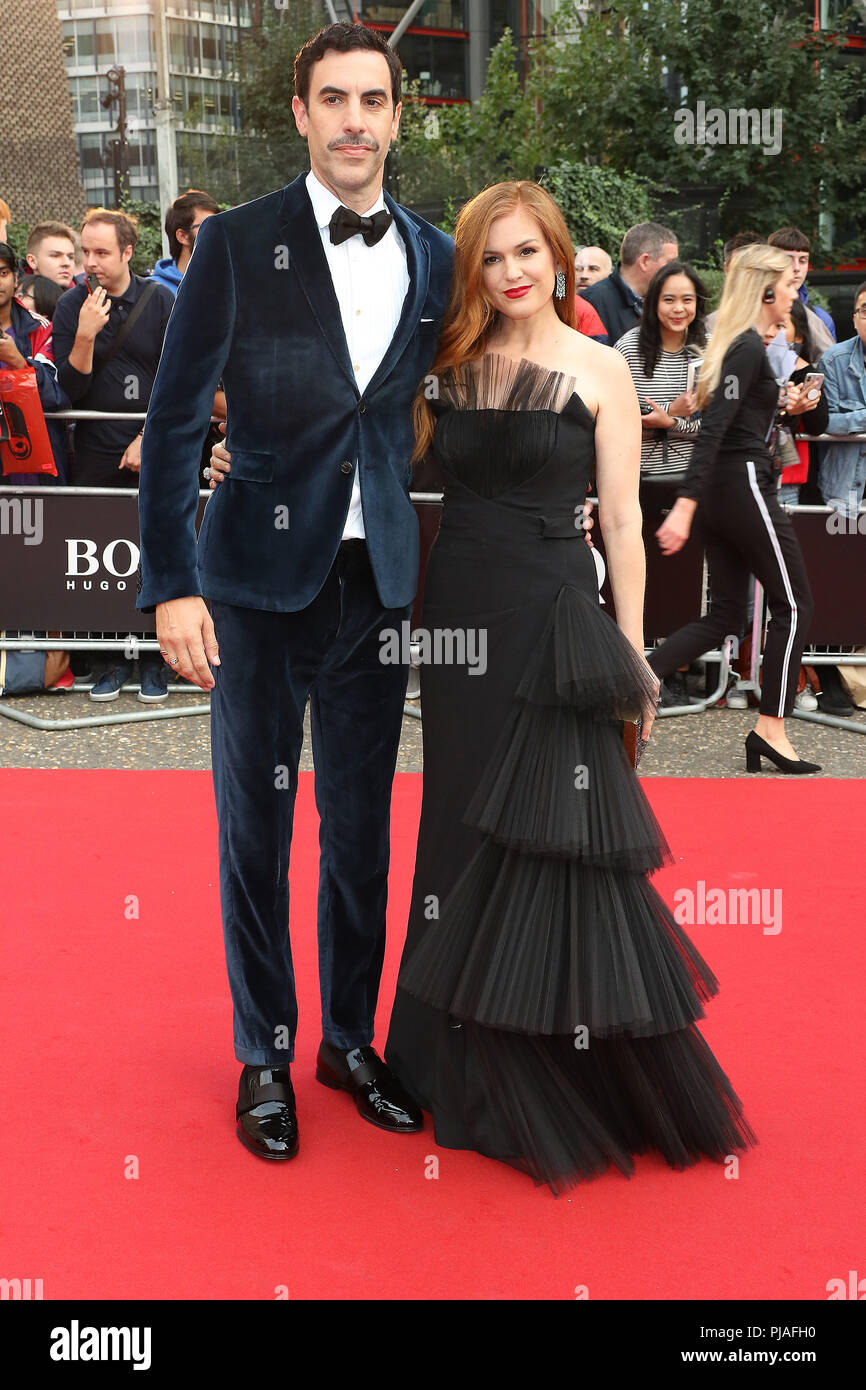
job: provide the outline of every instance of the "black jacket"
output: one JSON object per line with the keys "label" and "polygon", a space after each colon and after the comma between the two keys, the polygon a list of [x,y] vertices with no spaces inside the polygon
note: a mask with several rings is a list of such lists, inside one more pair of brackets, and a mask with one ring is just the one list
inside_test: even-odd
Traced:
{"label": "black jacket", "polygon": [[607,343],[613,346],[623,334],[640,322],[642,311],[642,302],[624,281],[617,268],[611,274],[580,291],[582,297],[592,304],[602,321],[607,332]]}

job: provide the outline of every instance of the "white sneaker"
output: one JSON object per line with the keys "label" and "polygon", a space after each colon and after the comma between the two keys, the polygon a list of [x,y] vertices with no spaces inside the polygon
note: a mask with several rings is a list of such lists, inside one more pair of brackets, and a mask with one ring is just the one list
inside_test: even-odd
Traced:
{"label": "white sneaker", "polygon": [[806,690],[796,695],[794,703],[795,708],[805,711],[814,711],[818,709],[818,700],[810,691]]}
{"label": "white sneaker", "polygon": [[726,707],[730,709],[748,709],[748,697],[746,692],[741,690],[735,686],[726,693]]}

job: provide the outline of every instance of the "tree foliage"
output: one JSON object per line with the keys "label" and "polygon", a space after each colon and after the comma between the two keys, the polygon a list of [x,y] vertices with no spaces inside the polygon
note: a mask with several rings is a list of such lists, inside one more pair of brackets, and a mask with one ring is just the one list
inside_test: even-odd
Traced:
{"label": "tree foliage", "polygon": [[[474,104],[428,108],[410,86],[405,99],[396,161],[400,200],[450,225],[460,203],[496,180],[535,177],[542,168],[565,206],[572,234],[612,247],[622,226],[652,214],[674,226],[689,251],[693,208],[711,209],[721,239],[748,225],[765,233],[782,224],[797,224],[813,238],[813,261],[834,235],[834,258],[862,253],[866,183],[866,115],[862,110],[862,64],[842,54],[841,40],[831,33],[813,33],[808,6],[759,0],[612,0],[590,12],[565,5],[527,49],[527,77],[521,82],[518,47],[508,30],[491,54],[484,93]],[[202,182],[220,198],[239,201],[279,187],[307,166],[307,152],[290,112],[294,52],[323,22],[319,0],[293,0],[287,8],[263,7],[262,28],[243,37],[239,97],[246,140],[218,139],[207,153]],[[709,121],[701,140],[698,102],[705,112],[757,111],[782,138],[776,154],[763,138],[712,143]],[[695,116],[695,139],[682,140],[684,111]],[[190,150],[190,177],[198,167]]]}
{"label": "tree foliage", "polygon": [[[814,238],[817,251],[830,223],[836,222],[837,250],[862,244],[862,228],[850,223],[854,189],[862,200],[866,178],[866,115],[856,113],[863,86],[862,64],[845,60],[841,50],[844,21],[837,21],[838,34],[814,33],[807,7],[783,6],[773,0],[651,0],[616,0],[580,23],[572,8],[560,10],[543,38],[533,44],[527,91],[542,104],[541,125],[544,147],[572,160],[600,162],[621,172],[635,171],[656,184],[679,189],[697,186],[718,203],[723,237],[747,224],[767,233],[779,225],[796,224]],[[779,152],[767,153],[774,141],[732,139],[732,121],[725,120],[727,142],[711,144],[709,121],[703,143],[678,139],[686,129],[675,113],[689,109],[697,118],[699,101],[705,112],[757,111],[781,137]]]}

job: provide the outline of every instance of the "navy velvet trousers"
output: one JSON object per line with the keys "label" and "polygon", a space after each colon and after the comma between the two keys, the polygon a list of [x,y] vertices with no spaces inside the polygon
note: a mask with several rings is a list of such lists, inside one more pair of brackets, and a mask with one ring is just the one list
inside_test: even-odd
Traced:
{"label": "navy velvet trousers", "polygon": [[379,601],[364,541],[343,542],[323,588],[308,607],[293,614],[247,609],[213,601],[211,607],[220,654],[211,701],[212,762],[219,830],[220,887],[226,959],[234,1012],[234,1049],[238,1061],[267,1067],[293,1061],[298,1012],[289,930],[289,859],[306,701],[309,697],[319,834],[318,948],[323,1039],[345,1050],[371,1043],[384,952],[391,790],[399,743],[408,667],[381,662],[383,629],[399,628],[412,608],[385,609]]}

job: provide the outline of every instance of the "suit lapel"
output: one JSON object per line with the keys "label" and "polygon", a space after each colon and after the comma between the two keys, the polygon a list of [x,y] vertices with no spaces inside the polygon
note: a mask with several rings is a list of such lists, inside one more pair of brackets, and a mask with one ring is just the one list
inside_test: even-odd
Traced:
{"label": "suit lapel", "polygon": [[[291,263],[296,267],[301,286],[337,364],[358,391],[343,327],[340,309],[312,207],[305,185],[306,174],[302,174],[284,189],[279,214],[280,231],[285,237]],[[367,395],[382,383],[395,367],[415,331],[427,294],[429,282],[429,250],[412,221],[386,192],[385,200],[406,248],[409,285],[395,333],[367,389]]]}
{"label": "suit lapel", "polygon": [[389,375],[406,349],[410,340],[416,329],[428,292],[430,268],[429,251],[426,243],[420,236],[417,228],[402,208],[386,192],[384,196],[386,205],[393,215],[396,227],[402,238],[406,249],[409,284],[403,304],[400,318],[392,340],[373,376],[367,389],[368,394],[375,390]]}
{"label": "suit lapel", "polygon": [[279,219],[281,233],[285,236],[290,260],[297,270],[300,284],[337,364],[357,390],[355,377],[343,328],[340,310],[312,206],[305,186],[306,174],[302,174],[283,190]]}

